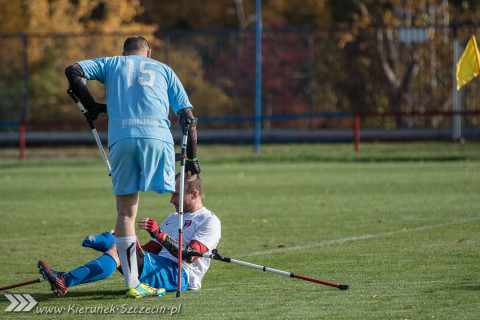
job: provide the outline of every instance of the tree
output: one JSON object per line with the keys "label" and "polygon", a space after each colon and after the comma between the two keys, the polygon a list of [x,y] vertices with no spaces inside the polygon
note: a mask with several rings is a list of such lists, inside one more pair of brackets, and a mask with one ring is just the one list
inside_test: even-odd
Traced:
{"label": "tree", "polygon": [[196,51],[186,48],[181,50],[176,50],[172,61],[171,66],[180,79],[188,95],[191,102],[195,109],[195,116],[201,117],[204,116],[217,116],[231,105],[231,99],[220,86],[214,84],[206,77],[204,67],[202,64],[202,58]]}
{"label": "tree", "polygon": [[[308,54],[305,33],[264,31],[262,42],[262,112],[264,116],[308,113],[306,95],[305,95]],[[215,63],[207,68],[207,77],[222,86],[223,90],[232,98],[230,109],[226,110],[228,115],[243,116],[250,116],[254,115],[255,79],[255,35],[251,32],[243,32],[231,36],[233,45],[227,48],[217,51],[218,55],[210,58],[215,59]],[[273,30],[278,26],[273,25]],[[269,122],[264,123],[269,127]]]}
{"label": "tree", "polygon": [[309,26],[313,28],[322,27],[331,27],[334,23],[332,6],[336,1],[322,0],[304,0],[300,1],[296,0],[263,0],[262,16],[266,24],[276,23],[280,23],[284,25],[295,26]]}
{"label": "tree", "polygon": [[[440,104],[443,108],[451,102],[451,95],[431,95],[430,97],[439,97],[438,101],[422,101],[417,98],[421,92],[417,91],[420,86],[423,90],[434,91],[437,82],[433,80],[440,76],[436,70],[443,67],[437,64],[445,60],[438,60],[434,44],[440,40],[435,35],[437,31],[435,27],[436,23],[441,23],[447,11],[439,1],[413,1],[409,0],[400,2],[388,0],[377,1],[367,0],[351,0],[356,9],[351,16],[353,37],[350,45],[356,48],[355,52],[364,56],[371,61],[369,65],[370,74],[367,81],[378,81],[378,87],[383,87],[389,104],[381,106],[376,111],[387,111],[402,112],[414,110],[421,108],[433,108],[437,109]],[[407,37],[413,32],[422,33],[422,40],[412,40]],[[405,125],[405,119],[398,117],[396,123],[397,127]],[[360,105],[355,108],[368,108],[373,105],[370,101],[368,105]],[[375,76],[375,70],[379,70],[382,76],[379,78]],[[427,71],[431,81],[424,81]],[[402,41],[402,33],[408,35]],[[419,78],[421,69],[423,78]],[[427,44],[431,49],[425,50]]]}
{"label": "tree", "polygon": [[236,9],[234,0],[223,1],[213,0],[194,1],[188,0],[178,0],[174,1],[166,0],[142,0],[141,2],[145,9],[144,13],[136,19],[145,23],[154,23],[158,25],[159,29],[163,31],[175,29],[208,29],[235,28],[239,27],[237,17]]}
{"label": "tree", "polygon": [[[14,2],[6,0],[0,0],[0,11],[10,13],[9,19],[0,21],[0,32],[7,32],[14,33],[23,32],[28,35],[28,47],[30,102],[30,118],[38,120],[42,119],[65,118],[77,114],[65,92],[68,85],[63,71],[67,65],[80,60],[96,56],[120,54],[125,35],[140,32],[153,40],[152,34],[156,30],[156,26],[135,22],[134,18],[142,12],[139,0],[120,0],[116,1],[94,0],[44,0]],[[2,46],[2,51],[13,52],[21,52],[26,49],[17,45]],[[98,86],[93,85],[93,92],[100,97],[104,97],[104,90]],[[102,36],[97,35],[102,32]]]}

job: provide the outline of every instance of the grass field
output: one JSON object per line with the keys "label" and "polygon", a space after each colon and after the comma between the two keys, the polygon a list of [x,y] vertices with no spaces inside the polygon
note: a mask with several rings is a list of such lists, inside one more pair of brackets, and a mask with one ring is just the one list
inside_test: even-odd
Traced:
{"label": "grass field", "polygon": [[[73,287],[63,298],[54,298],[46,282],[0,292],[0,318],[53,318],[39,312],[56,307],[68,319],[80,319],[92,316],[86,308],[117,308],[115,314],[104,314],[104,318],[132,317],[150,320],[152,316],[169,317],[172,309],[176,318],[199,319],[478,319],[480,304],[479,260],[480,228],[479,196],[480,190],[480,145],[469,143],[463,146],[445,143],[413,143],[409,144],[363,144],[360,154],[354,154],[352,145],[282,145],[262,146],[262,156],[253,156],[249,147],[199,147],[204,185],[204,204],[218,215],[222,223],[222,237],[218,248],[225,256],[330,282],[351,285],[347,291],[214,260],[204,279],[202,290],[185,292],[180,300],[172,292],[161,298],[125,300],[123,277],[117,272],[108,280]],[[116,219],[114,199],[103,162],[92,147],[81,152],[70,150],[27,150],[27,160],[22,162],[12,159],[11,150],[0,151],[1,234],[0,239],[0,287],[38,278],[37,260],[43,259],[56,270],[67,271],[97,257],[95,251],[80,246],[85,235],[106,231],[113,227]],[[172,212],[169,195],[141,194],[139,218],[147,216],[161,220]],[[39,302],[31,313],[8,313],[4,311],[9,305],[4,293],[29,293]],[[165,314],[124,314],[126,309],[148,307],[161,312],[165,307]],[[148,241],[147,233],[139,232],[141,242]],[[61,153],[62,159],[52,158]]]}

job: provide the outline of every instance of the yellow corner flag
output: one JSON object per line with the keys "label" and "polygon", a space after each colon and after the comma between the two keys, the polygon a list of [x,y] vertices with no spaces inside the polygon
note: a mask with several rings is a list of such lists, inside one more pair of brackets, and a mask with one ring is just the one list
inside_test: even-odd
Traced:
{"label": "yellow corner flag", "polygon": [[475,38],[473,34],[467,45],[464,52],[461,57],[457,64],[457,70],[456,74],[457,84],[457,90],[467,83],[479,74],[480,64],[480,55]]}

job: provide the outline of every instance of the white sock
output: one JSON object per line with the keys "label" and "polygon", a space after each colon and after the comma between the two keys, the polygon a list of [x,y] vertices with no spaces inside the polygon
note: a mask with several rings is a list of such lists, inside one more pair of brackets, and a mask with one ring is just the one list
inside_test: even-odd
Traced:
{"label": "white sock", "polygon": [[125,280],[126,286],[129,287],[136,288],[140,283],[138,279],[138,270],[136,248],[136,236],[129,236],[127,237],[115,237],[115,242],[123,273]]}

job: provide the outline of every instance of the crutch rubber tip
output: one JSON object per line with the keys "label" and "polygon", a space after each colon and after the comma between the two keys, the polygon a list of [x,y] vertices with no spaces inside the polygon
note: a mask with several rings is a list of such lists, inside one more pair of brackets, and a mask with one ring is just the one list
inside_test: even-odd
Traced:
{"label": "crutch rubber tip", "polygon": [[349,285],[343,285],[341,284],[337,287],[341,290],[345,290],[349,289]]}
{"label": "crutch rubber tip", "polygon": [[181,298],[181,291],[177,291],[176,296],[177,298]]}

